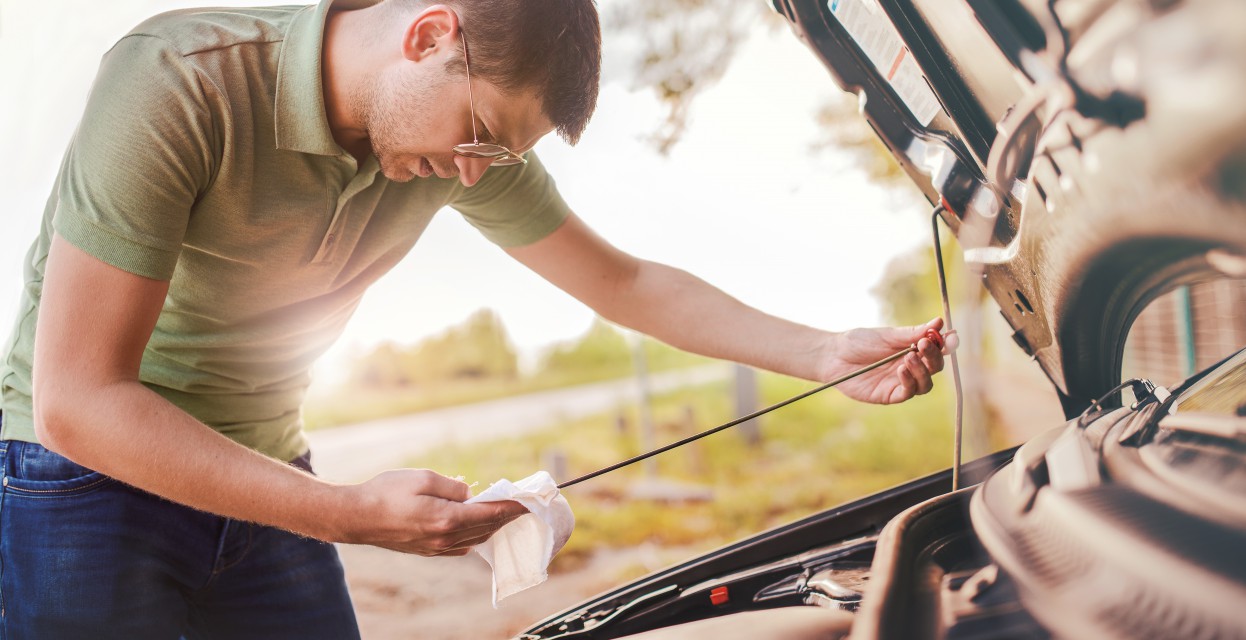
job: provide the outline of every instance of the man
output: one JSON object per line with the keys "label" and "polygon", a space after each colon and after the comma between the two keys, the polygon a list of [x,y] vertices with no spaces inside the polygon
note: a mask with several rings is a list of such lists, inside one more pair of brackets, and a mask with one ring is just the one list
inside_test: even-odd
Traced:
{"label": "man", "polygon": [[392,470],[358,485],[335,485],[312,476],[298,413],[311,364],[337,336],[366,288],[408,252],[434,212],[448,203],[516,259],[608,318],[682,348],[815,380],[826,380],[917,342],[920,353],[840,387],[863,402],[898,402],[927,391],[944,362],[937,348],[919,336],[930,326],[825,333],[752,310],[685,272],[632,257],[612,247],[571,213],[530,148],[552,130],[575,143],[596,106],[601,40],[596,10],[588,0],[456,0],[439,5],[417,0],[325,0],[320,6],[173,12],[141,24],[106,53],[80,126],[68,150],[27,264],[22,315],[1,369],[3,488],[0,494],[0,638],[347,638],[359,635],[332,542],[368,544],[421,555],[462,555],[524,511],[514,502],[465,505],[466,485],[427,470]]}

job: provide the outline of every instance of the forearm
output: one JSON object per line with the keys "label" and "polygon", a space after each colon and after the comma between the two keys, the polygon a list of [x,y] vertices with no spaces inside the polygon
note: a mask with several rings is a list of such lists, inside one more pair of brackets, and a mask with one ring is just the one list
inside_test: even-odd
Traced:
{"label": "forearm", "polygon": [[506,249],[509,254],[613,322],[638,330],[684,350],[743,363],[789,375],[824,382],[877,361],[915,344],[918,352],[891,367],[879,368],[839,386],[841,391],[856,399],[878,403],[899,402],[930,389],[930,375],[942,369],[941,347],[922,335],[942,328],[941,319],[910,327],[849,330],[841,334],[823,331],[774,317],[744,304],[694,276],[671,267],[639,259],[614,247],[591,231],[579,218],[571,214],[561,227],[547,237],[530,245]]}
{"label": "forearm", "polygon": [[772,316],[743,303],[697,277],[682,270],[658,263],[641,260],[627,285],[615,288],[616,295],[600,302],[596,310],[609,320],[654,337],[680,349],[712,357],[735,361],[772,371],[812,380],[826,378],[825,363],[832,362],[839,335]]}
{"label": "forearm", "polygon": [[139,383],[143,354],[168,293],[169,282],[140,277],[105,263],[55,236],[48,260],[35,344],[33,391],[36,433],[43,445],[81,464],[164,498],[218,515],[279,527],[323,540],[369,544],[422,555],[461,555],[526,510],[516,502],[463,505],[470,496],[468,485],[428,470],[408,469],[387,471],[359,485],[334,485],[252,451],[219,435]]}
{"label": "forearm", "polygon": [[297,469],[245,448],[210,429],[136,381],[120,381],[92,386],[45,380],[36,393],[36,428],[44,445],[79,463],[141,489],[179,503],[219,515],[274,526],[324,540],[340,540],[344,533],[333,523],[342,522],[353,502],[344,495],[350,488],[329,484]]}

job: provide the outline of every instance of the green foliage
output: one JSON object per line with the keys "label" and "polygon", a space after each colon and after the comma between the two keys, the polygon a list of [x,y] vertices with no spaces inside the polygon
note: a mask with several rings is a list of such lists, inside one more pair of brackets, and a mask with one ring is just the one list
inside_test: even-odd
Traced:
{"label": "green foliage", "polygon": [[[890,261],[880,281],[872,290],[879,302],[885,322],[897,324],[914,324],[943,314],[935,256],[932,246],[923,246],[898,256]],[[945,272],[950,299],[954,302],[962,300],[965,287],[965,267],[957,244],[950,234],[943,229],[940,222]]]}
{"label": "green foliage", "polygon": [[391,340],[378,345],[372,352],[354,362],[350,374],[351,383],[359,386],[376,387],[404,387],[413,384],[412,372],[408,365],[409,353]]}
{"label": "green foliage", "polygon": [[373,388],[407,387],[459,379],[514,378],[518,373],[517,356],[499,316],[493,310],[483,309],[470,316],[465,322],[409,348],[403,348],[391,342],[384,343],[355,362],[350,373],[350,381],[354,386]]}
{"label": "green foliage", "polygon": [[571,373],[595,377],[594,374],[610,377],[620,377],[629,374],[632,369],[632,354],[625,335],[600,318],[595,318],[588,331],[577,340],[557,345],[549,349],[541,359],[540,369],[542,373],[554,375]]}
{"label": "green foliage", "polygon": [[[595,318],[587,331],[578,339],[553,346],[544,353],[534,377],[560,379],[571,377],[583,380],[598,380],[629,376],[636,370],[635,348],[629,339],[622,331],[600,318]],[[709,359],[685,352],[648,337],[640,336],[645,362],[645,368],[652,371],[660,371],[708,363]]]}

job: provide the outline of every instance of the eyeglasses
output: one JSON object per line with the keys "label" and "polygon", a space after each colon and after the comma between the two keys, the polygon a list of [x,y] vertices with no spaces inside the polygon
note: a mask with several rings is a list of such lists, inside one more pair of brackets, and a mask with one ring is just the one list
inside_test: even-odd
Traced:
{"label": "eyeglasses", "polygon": [[481,143],[478,138],[470,72],[468,48],[465,36],[460,28],[459,32],[463,42],[464,52],[464,62],[466,70],[473,137],[473,142],[456,145],[451,149],[456,155],[473,159],[492,159],[491,165],[502,166],[521,164],[526,164],[528,160],[504,146],[493,143]]}

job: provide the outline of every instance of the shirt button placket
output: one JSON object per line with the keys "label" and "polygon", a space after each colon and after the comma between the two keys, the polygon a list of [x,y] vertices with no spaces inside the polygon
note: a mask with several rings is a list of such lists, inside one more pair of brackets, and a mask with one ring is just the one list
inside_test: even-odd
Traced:
{"label": "shirt button placket", "polygon": [[[347,157],[345,160],[354,174],[337,200],[335,212],[331,221],[330,226],[313,262],[318,263],[329,262],[336,246],[340,243],[342,233],[346,226],[348,216],[347,209],[352,198],[372,185],[376,176],[376,169],[371,165],[366,165],[363,170],[358,170],[353,158]],[[369,159],[370,164],[376,161]]]}

